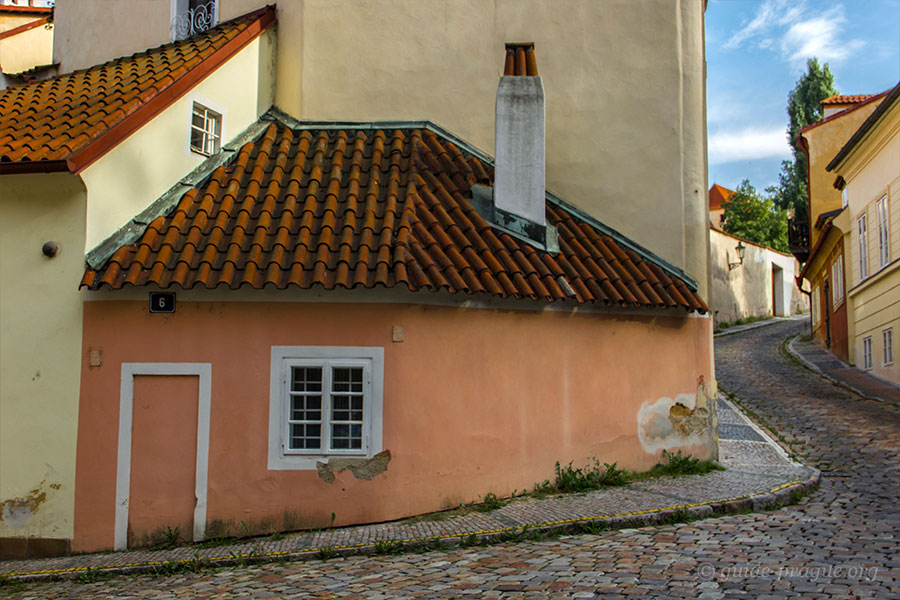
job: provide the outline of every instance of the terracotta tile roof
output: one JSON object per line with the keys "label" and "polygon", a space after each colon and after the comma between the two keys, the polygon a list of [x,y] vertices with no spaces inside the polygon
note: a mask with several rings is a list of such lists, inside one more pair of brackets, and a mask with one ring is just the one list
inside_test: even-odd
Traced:
{"label": "terracotta tile roof", "polygon": [[525,43],[510,43],[506,44],[506,50],[503,76],[539,76],[537,68],[533,42]]}
{"label": "terracotta tile roof", "polygon": [[734,191],[714,183],[708,192],[709,200],[709,210],[716,210],[721,209],[724,202],[727,202],[731,195],[735,193]]}
{"label": "terracotta tile roof", "polygon": [[132,242],[121,245],[99,269],[87,268],[81,286],[93,289],[155,284],[163,288],[241,288],[348,288],[403,287],[407,289],[488,294],[495,297],[600,304],[609,306],[676,308],[706,312],[706,305],[684,279],[670,275],[662,261],[632,243],[561,202],[547,202],[547,221],[558,229],[559,254],[548,253],[490,225],[471,205],[471,186],[492,183],[493,165],[431,128],[416,126],[386,128],[342,126],[299,128],[271,122],[255,140],[243,144],[233,158],[214,170],[203,184],[188,190],[167,215],[156,218]]}
{"label": "terracotta tile roof", "polygon": [[0,173],[7,172],[81,170],[181,96],[208,74],[257,36],[274,21],[274,8],[268,7],[225,23],[192,38],[54,78],[0,91]]}
{"label": "terracotta tile roof", "polygon": [[845,95],[835,94],[821,101],[821,105],[835,105],[854,104],[863,102],[875,96],[875,94]]}

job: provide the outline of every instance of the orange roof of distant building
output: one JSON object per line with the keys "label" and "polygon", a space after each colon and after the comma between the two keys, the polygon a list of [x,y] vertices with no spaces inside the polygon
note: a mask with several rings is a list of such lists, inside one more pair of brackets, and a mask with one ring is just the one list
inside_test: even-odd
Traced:
{"label": "orange roof of distant building", "polygon": [[706,306],[689,277],[625,237],[565,203],[548,196],[546,207],[547,223],[558,229],[558,252],[543,249],[491,224],[473,207],[473,184],[491,185],[494,170],[489,158],[430,123],[305,124],[270,110],[250,137],[225,164],[213,161],[206,179],[148,218],[150,224],[136,231],[127,228],[104,244],[108,249],[84,274],[82,286],[92,289],[153,285],[165,288],[345,288],[385,288],[486,295],[490,297],[597,304],[615,307],[664,308],[706,312]]}
{"label": "orange roof of distant building", "polygon": [[724,187],[717,184],[713,184],[709,191],[709,210],[717,210],[721,208],[723,203],[728,201],[731,195],[735,193],[735,191]]}
{"label": "orange roof of distant building", "polygon": [[207,75],[254,39],[275,21],[274,7],[267,7],[221,24],[197,36],[65,75],[0,91],[0,173],[66,171],[77,173],[98,158],[187,92]]}
{"label": "orange roof of distant building", "polygon": [[[831,122],[855,111],[886,96],[890,90],[887,90],[878,94],[850,96],[832,96],[831,98],[839,97],[846,98],[860,98],[854,103],[848,103],[846,108],[820,120],[812,123],[800,129],[798,133],[798,139],[800,139],[803,133],[827,123]],[[838,103],[834,103],[835,106],[842,106]]]}
{"label": "orange roof of distant building", "polygon": [[877,94],[846,95],[835,94],[821,101],[820,104],[829,106],[834,105],[848,105],[863,102],[875,96]]}

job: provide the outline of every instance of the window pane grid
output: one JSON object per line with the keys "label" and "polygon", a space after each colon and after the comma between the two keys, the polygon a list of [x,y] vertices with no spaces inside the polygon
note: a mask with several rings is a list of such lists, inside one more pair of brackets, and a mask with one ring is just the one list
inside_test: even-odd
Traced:
{"label": "window pane grid", "polygon": [[193,108],[191,127],[191,149],[197,152],[208,156],[217,152],[220,144],[221,130],[221,115],[195,102]]}
{"label": "window pane grid", "polygon": [[364,438],[367,386],[366,367],[358,363],[349,365],[344,361],[334,361],[324,360],[312,365],[293,363],[287,370],[285,380],[287,441],[284,451],[318,454],[338,453],[359,454],[366,451],[366,442]]}

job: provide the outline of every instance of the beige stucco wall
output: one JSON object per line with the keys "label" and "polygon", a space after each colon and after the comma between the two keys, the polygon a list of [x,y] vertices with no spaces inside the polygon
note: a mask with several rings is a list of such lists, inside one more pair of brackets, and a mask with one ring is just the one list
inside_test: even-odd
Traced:
{"label": "beige stucco wall", "polygon": [[94,248],[164,193],[207,158],[190,151],[189,136],[193,101],[198,101],[223,115],[222,138],[226,143],[255,121],[272,103],[272,73],[276,31],[270,30],[252,42],[188,93],[82,172],[89,194],[85,251]]}
{"label": "beige stucco wall", "polygon": [[[848,253],[850,278],[848,295],[850,300],[851,352],[857,367],[863,367],[863,339],[872,336],[872,373],[900,384],[900,361],[898,357],[898,339],[900,335],[900,106],[896,103],[836,171],[846,179],[851,222]],[[886,195],[888,200],[889,220],[889,262],[883,266],[879,259],[877,201]],[[860,263],[858,218],[866,213],[868,229],[868,278],[860,280]],[[884,364],[883,330],[893,328],[893,364]]]}
{"label": "beige stucco wall", "polygon": [[[705,128],[705,86],[702,0],[428,0],[306,0],[280,3],[276,103],[297,118],[339,120],[430,119],[493,155],[494,103],[505,41],[534,41],[547,97],[547,187],[684,269],[700,282],[702,296],[706,296],[708,269]],[[104,60],[168,41],[169,0],[128,0],[97,0],[59,0],[57,14],[58,35],[55,54],[64,61],[64,70]],[[221,0],[220,15],[223,21],[265,4],[266,0]],[[70,34],[87,21],[109,33],[101,49]]]}
{"label": "beige stucco wall", "polygon": [[[799,272],[799,265],[794,257],[747,241],[711,228],[710,235],[712,284],[711,288],[710,305],[717,323],[727,323],[750,317],[784,316],[809,311],[809,300],[795,285],[794,278]],[[743,263],[733,269],[729,269],[728,263],[739,263],[735,248],[740,241],[746,248]],[[773,287],[773,266],[781,269],[780,282]],[[775,291],[779,301],[774,303],[773,290],[779,287],[781,292]]]}
{"label": "beige stucco wall", "polygon": [[[0,69],[4,73],[18,73],[39,65],[46,65],[52,62],[53,35],[54,29],[52,25],[47,26],[43,25],[0,40]],[[0,14],[0,33],[42,18],[44,15],[6,15]]]}
{"label": "beige stucco wall", "polygon": [[[73,510],[76,437],[80,375],[82,301],[78,286],[83,270],[84,254],[85,190],[79,178],[66,174],[0,176],[0,282],[0,438],[0,537],[24,537],[71,538],[73,533]],[[57,241],[61,252],[51,260],[42,255],[42,245],[48,241]]]}

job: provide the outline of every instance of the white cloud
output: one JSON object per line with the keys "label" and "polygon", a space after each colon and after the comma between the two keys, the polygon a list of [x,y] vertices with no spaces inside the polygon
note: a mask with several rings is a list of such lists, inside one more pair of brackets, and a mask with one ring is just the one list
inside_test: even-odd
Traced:
{"label": "white cloud", "polygon": [[743,23],[741,27],[724,45],[725,49],[735,49],[744,46],[780,52],[782,59],[794,66],[803,66],[808,58],[815,57],[821,62],[839,62],[845,60],[867,44],[861,39],[842,40],[843,26],[846,22],[843,5],[839,4],[822,11],[810,7],[806,1],[776,0],[765,0],[758,8],[753,18]]}
{"label": "white cloud", "polygon": [[742,160],[751,160],[773,158],[788,158],[791,154],[783,127],[761,128],[752,126],[738,131],[719,131],[710,135],[708,141],[709,164],[713,165]]}
{"label": "white cloud", "polygon": [[817,57],[820,62],[840,62],[865,45],[862,40],[839,41],[841,26],[846,20],[842,6],[838,5],[817,17],[792,24],[782,38],[780,47],[784,58],[795,64],[804,65],[808,57]]}

